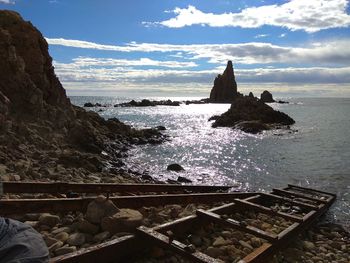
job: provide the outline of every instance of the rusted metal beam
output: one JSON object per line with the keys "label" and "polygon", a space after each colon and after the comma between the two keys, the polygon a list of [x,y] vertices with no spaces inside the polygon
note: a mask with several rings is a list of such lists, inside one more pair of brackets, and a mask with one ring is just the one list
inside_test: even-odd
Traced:
{"label": "rusted metal beam", "polygon": [[[206,193],[184,194],[151,195],[129,196],[124,196],[110,197],[117,207],[122,208],[126,207],[129,208],[138,208],[146,206],[158,206],[170,204],[208,203],[223,202],[230,202],[237,198],[244,198],[257,194],[255,193],[240,193]],[[23,213],[57,212],[76,211],[85,211],[87,206],[95,197],[91,197],[87,198],[70,198],[48,199],[0,199],[0,215],[5,215]]]}
{"label": "rusted metal beam", "polygon": [[75,252],[71,253],[61,256],[55,257],[50,260],[50,263],[98,263],[102,262],[106,263],[121,262],[127,262],[128,258],[125,258],[129,255],[139,247],[142,246],[140,240],[134,238],[134,235],[127,235],[104,243],[87,248],[81,249]]}
{"label": "rusted metal beam", "polygon": [[314,210],[319,208],[316,206],[315,206],[301,202],[297,201],[294,201],[294,200],[284,196],[281,196],[273,194],[266,193],[262,193],[260,194],[263,198],[265,197],[270,200],[272,199],[277,200],[283,202],[287,202],[293,205],[298,206],[304,208],[305,208],[308,210]]}
{"label": "rusted metal beam", "polygon": [[246,209],[249,209],[261,212],[263,213],[281,217],[285,219],[290,220],[294,222],[301,222],[304,220],[300,217],[296,216],[281,212],[272,210],[273,209],[257,204],[253,203],[243,200],[236,199],[235,202],[238,205]]}
{"label": "rusted metal beam", "polygon": [[297,193],[289,191],[282,189],[275,189],[274,187],[273,192],[273,193],[277,193],[281,195],[292,197],[294,197],[293,196],[302,198],[308,200],[313,201],[319,203],[328,203],[328,200],[324,200],[312,197],[309,196],[305,194]]}
{"label": "rusted metal beam", "polygon": [[284,189],[287,190],[289,188],[293,188],[301,190],[305,190],[307,192],[312,192],[322,194],[324,195],[336,197],[336,194],[331,193],[327,192],[314,189],[310,188],[303,187],[290,184],[289,183],[287,188]]}
{"label": "rusted metal beam", "polygon": [[273,234],[268,233],[255,227],[247,225],[242,224],[238,221],[231,219],[225,219],[221,218],[221,216],[212,212],[201,210],[203,209],[199,209],[195,212],[199,218],[203,218],[215,223],[229,227],[234,228],[240,231],[251,234],[264,239],[270,242],[274,242],[277,240],[277,236]]}
{"label": "rusted metal beam", "polygon": [[45,182],[3,182],[3,193],[49,193],[53,194],[62,193],[68,193],[72,192],[77,193],[119,193],[123,194],[135,192],[143,193],[150,192],[158,193],[165,192],[163,193],[186,192],[208,192],[225,191],[229,190],[232,186],[219,186],[197,185],[186,185],[164,184],[122,184],[100,183],[85,183]]}
{"label": "rusted metal beam", "polygon": [[213,258],[197,250],[191,251],[187,249],[189,247],[176,240],[170,241],[169,237],[150,228],[142,226],[137,229],[136,235],[138,235],[142,238],[147,242],[150,242],[154,244],[169,250],[173,251],[186,258],[192,262],[205,263],[218,263],[223,261]]}

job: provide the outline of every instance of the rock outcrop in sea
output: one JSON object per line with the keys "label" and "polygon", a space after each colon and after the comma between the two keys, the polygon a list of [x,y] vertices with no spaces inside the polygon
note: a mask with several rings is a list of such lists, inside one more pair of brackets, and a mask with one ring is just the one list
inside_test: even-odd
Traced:
{"label": "rock outcrop in sea", "polygon": [[249,133],[257,133],[263,130],[268,130],[277,126],[286,125],[291,125],[295,123],[293,119],[286,114],[275,110],[261,101],[247,96],[245,97],[239,97],[235,99],[228,111],[219,116],[214,116],[209,120],[215,120],[211,127],[230,127],[237,128]]}
{"label": "rock outcrop in sea", "polygon": [[18,180],[57,180],[79,182],[83,182],[91,177],[98,182],[105,176],[112,182],[118,175],[102,173],[95,177],[92,173],[101,172],[108,162],[109,170],[119,169],[122,164],[120,158],[125,157],[128,147],[133,143],[159,143],[165,139],[157,129],[136,130],[115,118],[106,120],[101,117],[96,113],[87,111],[82,108],[72,105],[54,71],[51,58],[48,52],[48,44],[40,32],[29,22],[25,22],[18,13],[11,11],[0,11],[0,140],[0,165],[5,174],[0,174],[2,180],[9,180],[14,177]]}
{"label": "rock outcrop in sea", "polygon": [[232,103],[235,97],[237,97],[237,84],[235,78],[232,62],[233,61],[228,61],[226,68],[223,74],[222,75],[220,74],[216,77],[214,81],[214,85],[210,93],[210,97],[209,102],[214,103]]}

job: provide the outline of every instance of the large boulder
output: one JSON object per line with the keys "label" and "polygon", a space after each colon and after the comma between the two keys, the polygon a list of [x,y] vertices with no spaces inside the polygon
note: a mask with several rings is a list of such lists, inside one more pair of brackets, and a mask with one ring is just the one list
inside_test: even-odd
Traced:
{"label": "large boulder", "polygon": [[237,97],[234,101],[228,111],[219,116],[214,116],[208,120],[215,120],[211,127],[229,127],[238,128],[251,133],[255,133],[272,128],[276,126],[283,125],[290,125],[296,123],[293,119],[286,114],[275,110],[261,101],[254,98],[248,97]]}
{"label": "large boulder", "polygon": [[271,103],[276,101],[274,100],[272,94],[268,91],[266,90],[262,92],[260,96],[260,100],[265,103]]}
{"label": "large boulder", "polygon": [[108,231],[112,234],[123,231],[131,231],[135,228],[141,225],[143,220],[143,216],[139,211],[131,209],[120,209],[120,211],[111,216],[106,217],[102,219],[101,223],[101,227],[104,231]]}
{"label": "large boulder", "polygon": [[93,224],[97,224],[101,223],[101,220],[105,217],[111,216],[118,212],[119,210],[114,204],[111,200],[107,199],[103,196],[99,196],[93,201],[88,204],[87,210],[85,216],[85,217],[89,222]]}
{"label": "large boulder", "polygon": [[210,100],[208,100],[212,103],[232,103],[232,102],[237,95],[237,84],[235,80],[235,77],[233,68],[232,61],[228,61],[227,66],[223,74],[221,76],[220,74],[216,77],[214,81],[214,85],[210,93]]}

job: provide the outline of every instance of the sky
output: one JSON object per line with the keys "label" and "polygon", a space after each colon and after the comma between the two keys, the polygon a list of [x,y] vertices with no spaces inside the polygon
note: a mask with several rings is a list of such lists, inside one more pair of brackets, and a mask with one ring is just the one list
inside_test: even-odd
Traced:
{"label": "sky", "polygon": [[0,9],[8,9],[18,11],[24,19],[30,22],[40,30],[48,42],[56,73],[69,95],[158,96],[208,96],[215,77],[224,70],[228,60],[232,59],[239,91],[247,95],[251,91],[258,96],[266,88],[279,97],[350,97],[350,7],[348,0],[281,0],[277,1],[259,0],[131,0],[125,1],[117,0],[0,0]]}

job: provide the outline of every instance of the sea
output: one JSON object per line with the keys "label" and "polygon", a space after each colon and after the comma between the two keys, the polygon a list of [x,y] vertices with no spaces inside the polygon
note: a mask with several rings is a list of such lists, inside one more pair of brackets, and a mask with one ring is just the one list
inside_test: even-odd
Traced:
{"label": "sea", "polygon": [[[323,190],[337,194],[337,200],[324,220],[342,224],[346,228],[350,229],[350,98],[284,98],[289,104],[270,103],[270,106],[291,116],[297,122],[288,130],[273,130],[254,135],[230,128],[211,128],[211,122],[207,120],[212,116],[221,114],[230,108],[230,104],[195,104],[175,106],[137,107],[113,107],[114,104],[130,101],[131,99],[140,100],[145,98],[127,97],[71,96],[71,100],[73,104],[80,106],[87,102],[104,104],[108,107],[96,108],[86,108],[97,112],[104,118],[116,118],[137,128],[146,128],[160,126],[166,127],[164,133],[169,136],[169,140],[159,145],[150,145],[134,146],[129,152],[129,156],[125,162],[128,169],[148,174],[161,181],[177,180],[178,175],[190,179],[194,184],[217,185],[231,185],[234,191],[257,191],[268,192],[274,188],[284,187],[291,184]],[[180,173],[166,171],[167,165],[177,163],[184,167],[185,171]],[[169,97],[147,97],[151,100],[161,100],[168,99],[181,101],[199,99],[201,98]]]}

